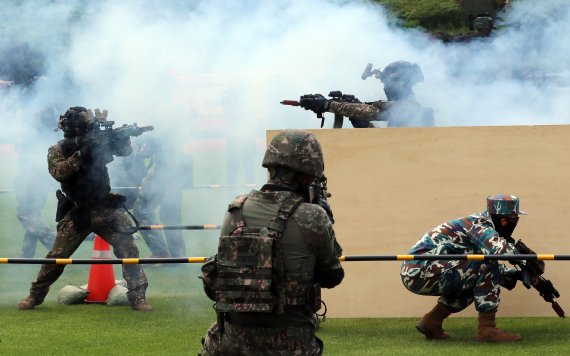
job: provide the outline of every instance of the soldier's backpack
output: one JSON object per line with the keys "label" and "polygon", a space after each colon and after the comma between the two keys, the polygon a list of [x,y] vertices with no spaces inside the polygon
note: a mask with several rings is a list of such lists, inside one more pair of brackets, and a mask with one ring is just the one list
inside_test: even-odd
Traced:
{"label": "soldier's backpack", "polygon": [[216,262],[216,285],[214,295],[216,312],[272,312],[276,307],[278,313],[282,313],[286,302],[284,287],[284,270],[281,249],[281,239],[287,220],[302,201],[302,197],[287,199],[280,206],[277,214],[268,226],[263,228],[248,228],[242,214],[242,208],[246,199],[237,200],[231,204],[228,210],[237,223],[235,229],[227,236],[222,236],[219,241],[218,252]]}

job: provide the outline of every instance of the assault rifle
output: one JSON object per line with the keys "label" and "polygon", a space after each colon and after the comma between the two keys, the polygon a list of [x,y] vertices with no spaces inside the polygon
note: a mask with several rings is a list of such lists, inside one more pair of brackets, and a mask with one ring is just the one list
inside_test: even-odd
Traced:
{"label": "assault rifle", "polygon": [[328,198],[333,195],[327,190],[327,178],[324,174],[320,178],[316,178],[309,186],[309,202],[321,206],[326,212],[329,217],[330,221],[334,224],[334,220],[332,210],[328,202]]}
{"label": "assault rifle", "polygon": [[[528,289],[532,287],[537,290],[542,298],[547,302],[551,303],[553,309],[559,317],[565,318],[565,312],[555,299],[560,297],[559,293],[553,285],[551,281],[541,277],[545,270],[545,265],[544,261],[534,260],[521,260],[512,262],[519,268],[520,278],[524,286]],[[536,255],[536,253],[527,246],[520,239],[515,243],[515,247],[520,254],[531,254]],[[533,280],[537,280],[535,284],[531,284]]]}
{"label": "assault rifle", "polygon": [[[336,90],[337,91],[332,91],[327,95],[332,99],[328,99],[328,102],[335,101],[339,102],[360,103],[360,101],[354,95],[348,94],[344,94],[340,91]],[[301,96],[299,101],[291,100],[284,100],[279,103],[284,105],[295,106],[301,106],[301,102],[305,102],[321,100],[326,100],[323,95],[319,94],[306,94]],[[343,122],[343,116],[335,113],[333,128],[342,128]],[[324,109],[322,110],[312,110],[317,114],[317,118],[321,119],[321,128],[323,127],[325,119],[323,115],[325,111]]]}
{"label": "assault rifle", "polygon": [[147,126],[139,127],[136,122],[132,125],[125,124],[117,128],[113,128],[115,121],[107,121],[107,109],[102,112],[98,109],[95,109],[95,113],[94,117],[97,127],[89,133],[82,140],[86,142],[91,141],[98,142],[125,139],[134,136],[139,136],[145,132],[151,131],[155,128],[152,126]]}
{"label": "assault rifle", "polygon": [[154,130],[154,126],[145,126],[139,127],[136,122],[132,125],[125,124],[117,128],[113,128],[115,121],[107,121],[107,109],[102,112],[98,109],[95,109],[95,115],[88,109],[88,114],[93,117],[95,123],[94,127],[86,135],[79,137],[65,139],[63,143],[64,149],[75,149],[86,146],[95,147],[103,154],[109,154],[108,146],[114,142],[122,140],[135,136],[139,136],[146,132]]}

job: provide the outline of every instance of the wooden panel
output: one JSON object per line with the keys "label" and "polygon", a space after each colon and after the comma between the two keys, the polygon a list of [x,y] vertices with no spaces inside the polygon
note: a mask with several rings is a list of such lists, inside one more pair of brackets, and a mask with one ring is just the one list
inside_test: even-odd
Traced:
{"label": "wooden panel", "polygon": [[[508,127],[462,127],[312,130],[323,146],[328,187],[333,196],[330,200],[335,216],[335,231],[346,255],[404,254],[426,231],[445,221],[484,210],[486,196],[499,193],[510,193],[520,196],[522,210],[529,212],[528,216],[522,216],[514,235],[522,239],[538,253],[570,254],[570,215],[568,201],[570,197],[570,163],[569,150],[570,126],[514,126]],[[419,316],[435,305],[436,297],[419,296],[405,290],[398,275],[401,262],[345,262],[346,278],[339,287],[323,292],[331,317],[400,317]],[[527,290],[520,283],[514,291],[503,290],[499,315],[520,316],[556,316],[549,305],[533,290]],[[546,277],[552,281],[562,295],[558,302],[570,312],[570,286],[567,282],[570,271],[570,261],[547,261]],[[472,306],[458,315],[476,315]],[[278,131],[267,131],[268,140]]]}

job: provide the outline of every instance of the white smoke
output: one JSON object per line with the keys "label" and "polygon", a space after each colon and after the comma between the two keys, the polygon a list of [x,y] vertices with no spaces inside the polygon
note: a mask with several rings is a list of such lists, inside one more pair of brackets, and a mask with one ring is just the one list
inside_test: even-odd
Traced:
{"label": "white smoke", "polygon": [[[195,181],[210,184],[229,183],[234,161],[242,161],[245,170],[256,170],[254,177],[265,177],[259,161],[263,150],[256,142],[263,142],[266,129],[299,128],[319,128],[320,122],[312,112],[278,104],[283,99],[298,99],[300,95],[338,90],[355,95],[362,101],[385,99],[380,82],[372,78],[362,81],[360,76],[367,62],[381,69],[397,59],[417,62],[422,69],[425,80],[414,88],[419,102],[434,109],[436,124],[441,126],[566,124],[570,119],[570,90],[541,79],[541,74],[555,74],[568,85],[570,54],[570,2],[563,0],[542,1],[520,0],[512,3],[501,27],[490,39],[461,44],[445,45],[419,30],[398,28],[383,8],[368,1],[283,0],[187,1],[106,1],[3,1],[0,5],[0,56],[5,57],[15,43],[26,43],[45,57],[44,79],[24,98],[18,94],[21,88],[15,85],[8,94],[0,94],[0,144],[33,143],[39,147],[36,161],[45,166],[47,148],[62,136],[60,132],[53,134],[57,117],[48,125],[36,125],[37,112],[55,105],[61,114],[70,106],[109,109],[109,118],[119,124],[155,125],[154,135],[187,151],[204,144],[203,139],[213,139],[216,145],[226,140],[226,162],[211,161],[209,165],[225,169],[195,172]],[[228,198],[224,197],[219,212],[193,224],[218,223]],[[172,152],[171,159],[179,161],[188,158],[179,152]],[[207,198],[192,204],[212,204],[211,194]],[[202,254],[214,251],[215,240],[210,245]],[[324,127],[333,127],[330,113]]]}
{"label": "white smoke", "polygon": [[[297,99],[301,94],[318,93],[326,95],[333,89],[356,95],[361,101],[385,99],[380,82],[373,78],[362,81],[360,76],[367,62],[381,69],[397,59],[417,62],[422,69],[425,80],[415,87],[418,102],[434,109],[435,123],[441,126],[472,125],[564,124],[570,120],[569,90],[557,84],[569,82],[570,44],[566,36],[570,31],[570,3],[565,0],[544,1],[539,7],[531,0],[517,0],[508,8],[500,28],[487,40],[445,45],[423,31],[395,27],[396,21],[380,6],[368,1],[285,0],[197,1],[38,1],[2,1],[0,16],[0,53],[4,57],[15,43],[25,43],[45,57],[44,79],[22,100],[13,87],[10,95],[0,95],[1,143],[13,143],[21,137],[42,147],[43,152],[58,139],[46,127],[31,131],[37,112],[48,106],[56,106],[62,114],[70,106],[109,109],[109,119],[119,124],[155,125],[154,135],[189,152],[203,144],[203,139],[214,139],[216,146],[225,141],[228,166],[233,161],[243,161],[247,170],[256,170],[255,178],[265,177],[259,163],[265,129],[300,128],[319,128],[320,122],[312,112],[278,104],[283,99]],[[212,173],[202,183],[223,184],[231,174]],[[176,160],[185,158],[178,151],[170,156]],[[544,80],[550,75],[558,75],[555,81]],[[331,114],[324,127],[332,127]],[[45,153],[38,157],[45,163]],[[213,164],[224,166],[224,161]]]}

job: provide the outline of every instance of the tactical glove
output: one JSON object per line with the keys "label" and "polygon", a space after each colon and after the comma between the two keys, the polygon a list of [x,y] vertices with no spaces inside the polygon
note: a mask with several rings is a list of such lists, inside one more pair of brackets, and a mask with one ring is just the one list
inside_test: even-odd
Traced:
{"label": "tactical glove", "polygon": [[77,142],[78,146],[77,152],[78,150],[79,155],[84,162],[88,162],[92,161],[93,158],[96,145],[93,141],[88,139],[82,138],[78,138]]}
{"label": "tactical glove", "polygon": [[516,286],[518,280],[522,280],[522,276],[520,272],[520,271],[513,269],[502,274],[501,279],[500,285],[508,289],[509,290],[513,290]]}
{"label": "tactical glove", "polygon": [[324,95],[318,94],[312,95],[311,93],[307,95],[302,95],[298,104],[306,110],[310,110],[316,113],[323,113],[328,109],[330,101],[323,96]]}
{"label": "tactical glove", "polygon": [[79,154],[79,156],[83,159],[88,159],[91,157],[92,149],[92,144],[86,143],[80,143],[80,146],[78,150]]}

